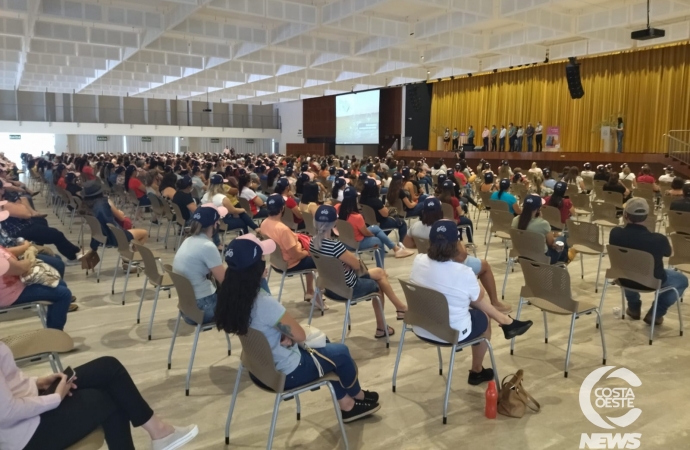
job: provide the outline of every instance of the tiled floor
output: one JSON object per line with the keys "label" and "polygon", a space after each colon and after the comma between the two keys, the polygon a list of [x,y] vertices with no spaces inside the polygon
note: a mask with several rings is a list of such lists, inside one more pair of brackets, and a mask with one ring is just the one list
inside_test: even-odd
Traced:
{"label": "tiled floor", "polygon": [[[603,311],[609,365],[626,367],[639,376],[642,384],[634,389],[634,406],[643,410],[639,420],[625,429],[601,429],[590,423],[580,410],[578,395],[584,377],[602,365],[600,340],[593,315],[580,318],[576,324],[569,379],[562,377],[570,317],[549,317],[550,343],[544,344],[542,314],[528,306],[522,316],[536,321],[532,330],[518,340],[514,357],[510,355],[509,344],[495,328],[493,343],[501,378],[521,368],[525,370],[525,388],[542,404],[542,412],[517,419],[500,416],[495,421],[484,418],[484,387],[471,387],[466,382],[470,351],[462,351],[456,360],[447,425],[442,425],[442,405],[449,354],[444,352],[445,375],[438,376],[436,350],[408,335],[398,375],[397,393],[391,393],[391,378],[398,346],[401,322],[396,322],[393,309],[388,305],[386,317],[397,332],[387,350],[383,341],[373,339],[375,325],[370,305],[359,305],[352,309],[352,329],[346,341],[359,367],[362,386],[380,392],[382,407],[378,415],[346,426],[350,448],[374,449],[463,448],[548,449],[579,449],[582,433],[641,433],[641,449],[688,449],[688,433],[690,390],[687,386],[690,352],[686,338],[679,337],[677,315],[672,308],[663,326],[659,327],[653,347],[648,345],[648,327],[641,322],[615,320],[611,308],[621,305],[619,290],[610,288]],[[192,328],[184,325],[176,343],[172,369],[167,371],[166,360],[176,313],[176,292],[170,300],[162,293],[155,319],[152,342],[145,340],[154,291],[148,288],[139,326],[135,319],[144,278],[131,277],[124,307],[120,302],[124,277],[118,277],[114,296],[109,293],[116,256],[115,249],[107,249],[100,284],[77,267],[68,267],[66,279],[81,308],[69,315],[66,330],[76,341],[77,350],[62,357],[64,365],[76,366],[100,355],[114,355],[126,365],[141,391],[157,413],[176,424],[197,423],[201,433],[188,449],[224,449],[225,421],[239,361],[240,341],[232,337],[233,355],[227,356],[223,334],[213,331],[202,333],[194,366],[190,397],[184,396],[184,382],[192,341]],[[302,421],[295,422],[294,401],[282,403],[273,448],[332,449],[341,446],[339,432],[328,394],[324,390],[302,395]],[[232,448],[263,448],[266,444],[274,396],[256,389],[245,374],[235,411],[231,444]],[[570,266],[574,292],[579,298],[598,303],[600,295],[594,292],[596,257],[586,257],[584,280],[580,279],[580,264]],[[294,317],[306,321],[309,305],[303,301],[299,280],[287,279],[282,301]],[[313,323],[334,338],[341,335],[344,307],[333,303],[329,311]],[[39,327],[37,317],[18,315],[0,322],[0,336]],[[397,279],[407,279],[413,258],[399,260],[386,258],[386,267],[397,293],[403,295]],[[500,288],[505,268],[502,246],[494,240],[488,255]],[[519,268],[509,275],[506,301],[516,307],[522,280]],[[150,247],[163,253],[165,263],[171,262],[174,254],[155,241],[155,232]],[[148,447],[147,435],[140,430],[133,431],[138,448]],[[610,379],[597,386],[621,387],[628,385]],[[47,372],[48,364],[26,368],[31,373]],[[476,235],[483,237],[487,220],[482,217]],[[269,286],[277,294],[279,277],[273,277]],[[621,416],[627,410],[607,410],[607,416]],[[49,222],[66,230],[51,213]],[[44,199],[39,197],[36,204],[46,212]],[[652,301],[643,297],[645,311]],[[78,228],[69,235],[76,242]],[[482,256],[486,247],[479,245],[479,252]]]}

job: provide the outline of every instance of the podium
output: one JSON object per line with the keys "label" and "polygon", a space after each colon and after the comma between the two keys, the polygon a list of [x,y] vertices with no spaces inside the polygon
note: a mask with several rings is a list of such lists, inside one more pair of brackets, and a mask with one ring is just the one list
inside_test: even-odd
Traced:
{"label": "podium", "polygon": [[601,126],[601,138],[603,142],[603,153],[613,153],[615,144],[614,141],[614,131],[613,127],[607,126]]}

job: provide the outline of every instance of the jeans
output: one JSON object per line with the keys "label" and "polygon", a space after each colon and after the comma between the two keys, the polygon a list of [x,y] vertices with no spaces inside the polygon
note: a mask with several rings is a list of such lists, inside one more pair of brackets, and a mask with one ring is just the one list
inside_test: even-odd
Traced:
{"label": "jeans", "polygon": [[555,237],[555,241],[564,243],[564,247],[563,251],[559,252],[554,249],[549,247],[546,253],[551,259],[550,264],[555,264],[558,262],[563,262],[568,263],[568,252],[569,248],[567,244],[566,237],[564,236],[560,236],[556,238]]}
{"label": "jeans", "polygon": [[[377,246],[375,261],[376,259],[376,266],[382,268],[383,266],[383,260],[385,256],[385,250],[381,241],[377,236],[368,236],[363,238],[363,240],[359,242],[359,250],[362,251],[367,249],[371,249]],[[350,251],[354,251],[354,249],[346,245],[346,246]]]}
{"label": "jeans", "polygon": [[228,230],[237,229],[242,229],[243,233],[247,235],[249,227],[254,230],[258,228],[258,226],[247,213],[241,213],[238,218],[233,215],[229,214],[225,216],[224,221],[228,226]]}
{"label": "jeans", "polygon": [[474,147],[474,137],[468,137],[468,145],[472,146],[473,149]]}
{"label": "jeans", "polygon": [[497,149],[497,138],[498,137],[494,136],[492,137],[491,138],[491,151],[496,151]]}
{"label": "jeans", "polygon": [[499,143],[499,147],[498,151],[503,152],[505,152],[505,137],[501,138],[500,137]]}
{"label": "jeans", "polygon": [[490,138],[486,137],[484,138],[483,139],[483,151],[488,151],[489,147],[489,139]]}
{"label": "jeans", "polygon": [[383,221],[380,222],[380,228],[385,229],[397,229],[399,236],[399,241],[402,242],[407,233],[407,223],[403,220],[398,220],[394,218],[390,217],[386,217]]}
{"label": "jeans", "polygon": [[64,278],[65,270],[65,264],[59,256],[51,256],[43,254],[37,254],[36,257],[40,260],[46,263],[57,270],[59,273],[61,278]]}
{"label": "jeans", "polygon": [[533,136],[528,136],[527,139],[527,144],[528,152],[532,152],[533,150]]}
{"label": "jeans", "polygon": [[66,323],[69,306],[71,302],[72,294],[68,288],[64,280],[60,280],[58,286],[54,288],[38,284],[27,285],[14,303],[15,305],[35,302],[40,300],[52,302],[52,305],[48,307],[47,314],[47,328],[63,330]]}
{"label": "jeans", "polygon": [[70,260],[75,260],[80,249],[79,247],[73,244],[67,239],[63,233],[56,229],[48,226],[46,220],[42,218],[33,218],[30,225],[20,230],[14,237],[21,237],[27,240],[34,242],[39,245],[45,245],[52,244],[56,246],[58,252]]}
{"label": "jeans", "polygon": [[268,217],[268,212],[266,208],[260,208],[257,212],[253,217],[256,218],[264,218]]}
{"label": "jeans", "polygon": [[[458,221],[458,225],[469,225],[469,228],[467,230],[468,243],[473,243],[473,222],[469,218],[465,216],[461,216]],[[462,231],[464,228],[463,229],[459,229],[461,234],[461,241],[462,239]]]}
{"label": "jeans", "polygon": [[[428,175],[424,177],[419,179],[419,183],[425,187],[426,194],[430,193],[433,188],[433,182],[432,178]],[[387,190],[386,188],[386,192],[387,194]]]}
{"label": "jeans", "polygon": [[617,132],[617,145],[618,143],[617,149],[617,153],[622,153],[623,151],[623,133],[621,132]]}
{"label": "jeans", "polygon": [[153,415],[153,411],[141,395],[124,366],[115,358],[106,356],[94,360],[75,368],[78,387],[55,408],[40,415],[40,423],[24,450],[59,450],[67,448],[84,438],[99,427],[103,429],[108,449],[134,450],[130,426],[140,427],[150,420]]}
{"label": "jeans", "polygon": [[[217,293],[204,297],[196,299],[196,303],[199,309],[200,309],[204,312],[203,321],[204,324],[212,322],[214,320],[216,304],[217,304]],[[182,317],[184,321],[188,324],[193,326],[197,325],[196,323],[184,315]]]}
{"label": "jeans", "polygon": [[515,139],[515,143],[514,148],[515,152],[521,152],[522,150],[522,137],[520,137]]}
{"label": "jeans", "polygon": [[[677,290],[680,297],[682,297],[688,285],[688,278],[680,272],[668,269],[665,270],[667,277],[666,281],[662,283],[661,288],[673,287]],[[657,307],[657,317],[663,317],[666,313],[669,307],[673,305],[678,300],[674,291],[668,291],[663,293],[658,296],[659,303]],[[625,290],[625,294],[630,310],[635,311],[640,311],[641,307],[640,293],[632,291]],[[650,310],[653,311],[653,304]]]}
{"label": "jeans", "polygon": [[417,205],[406,213],[406,217],[416,217],[421,215],[424,205],[424,200],[429,196],[425,194],[423,194],[419,196]]}

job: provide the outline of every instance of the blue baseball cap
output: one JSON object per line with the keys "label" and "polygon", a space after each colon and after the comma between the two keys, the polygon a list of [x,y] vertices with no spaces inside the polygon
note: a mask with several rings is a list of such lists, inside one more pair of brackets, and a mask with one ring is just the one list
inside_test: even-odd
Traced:
{"label": "blue baseball cap", "polygon": [[274,216],[280,214],[285,204],[285,200],[281,194],[273,194],[268,197],[266,202],[267,208],[269,215]]}
{"label": "blue baseball cap", "polygon": [[225,259],[229,269],[236,270],[241,270],[252,266],[258,262],[265,255],[272,253],[276,247],[274,242],[270,240],[263,241],[259,241],[255,238],[235,238],[228,246],[225,255]]}
{"label": "blue baseball cap", "polygon": [[330,205],[322,205],[317,208],[314,215],[314,220],[317,222],[324,223],[337,222],[337,213],[334,207]]}
{"label": "blue baseball cap", "polygon": [[458,242],[458,233],[457,224],[452,220],[443,219],[437,221],[432,225],[429,237],[430,242],[433,244],[439,244],[449,242]]}
{"label": "blue baseball cap", "polygon": [[429,197],[424,200],[423,212],[430,213],[442,211],[442,206],[441,202],[438,198],[434,197]]}
{"label": "blue baseball cap", "polygon": [[291,166],[288,166],[285,170],[285,175],[288,176],[292,175],[294,170],[293,169]]}
{"label": "blue baseball cap", "polygon": [[200,223],[203,229],[211,226],[215,224],[221,218],[219,213],[216,209],[209,207],[202,207],[197,208],[193,215],[192,214],[192,219]]}
{"label": "blue baseball cap", "polygon": [[523,203],[523,209],[527,209],[531,211],[535,211],[541,208],[542,206],[542,199],[540,196],[536,195],[528,195],[525,199]]}
{"label": "blue baseball cap", "polygon": [[274,188],[275,193],[280,194],[286,189],[287,189],[289,185],[289,181],[288,179],[283,177],[283,178],[278,179],[276,182],[275,189]]}
{"label": "blue baseball cap", "polygon": [[555,194],[556,193],[557,193],[561,195],[565,195],[567,191],[567,183],[562,181],[560,181],[555,184],[553,189]]}
{"label": "blue baseball cap", "polygon": [[442,185],[443,188],[454,188],[455,184],[452,180],[445,180]]}
{"label": "blue baseball cap", "polygon": [[402,174],[399,172],[394,172],[392,175],[392,179],[395,180],[401,180],[402,178]]}
{"label": "blue baseball cap", "polygon": [[216,174],[212,176],[209,181],[211,185],[217,185],[222,184],[228,180],[225,180],[222,175],[218,174]]}
{"label": "blue baseball cap", "polygon": [[485,183],[491,183],[494,181],[494,177],[493,173],[489,172],[488,172],[484,174],[484,179]]}
{"label": "blue baseball cap", "polygon": [[365,180],[369,177],[368,176],[366,172],[361,172],[358,177],[360,181],[361,180],[363,181]]}
{"label": "blue baseball cap", "polygon": [[501,179],[501,180],[499,185],[501,190],[506,190],[510,188],[510,184],[511,184],[510,180],[506,178]]}
{"label": "blue baseball cap", "polygon": [[343,193],[343,197],[344,199],[348,199],[357,198],[358,194],[357,190],[353,187],[349,186],[344,189]]}
{"label": "blue baseball cap", "polygon": [[364,182],[364,186],[367,187],[376,187],[377,185],[376,180],[372,178],[367,178]]}
{"label": "blue baseball cap", "polygon": [[338,187],[338,188],[342,187],[346,185],[346,180],[343,178],[336,178],[335,183],[334,181],[334,186]]}

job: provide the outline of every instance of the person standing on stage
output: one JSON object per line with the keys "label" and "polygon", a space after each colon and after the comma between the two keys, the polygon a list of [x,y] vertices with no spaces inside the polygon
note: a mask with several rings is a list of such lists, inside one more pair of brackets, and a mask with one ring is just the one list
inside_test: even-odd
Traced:
{"label": "person standing on stage", "polygon": [[497,139],[498,131],[496,127],[496,125],[492,125],[492,129],[490,135],[491,137],[489,151],[496,151],[497,149]]}
{"label": "person standing on stage", "polygon": [[541,152],[542,150],[542,146],[543,128],[541,122],[537,122],[537,126],[535,130],[536,142],[536,152]]}
{"label": "person standing on stage", "polygon": [[618,122],[616,130],[617,136],[617,142],[618,144],[617,153],[622,153],[623,151],[623,142],[624,132],[623,119],[622,117],[618,117]]}
{"label": "person standing on stage", "polygon": [[475,132],[472,125],[469,126],[468,135],[468,145],[472,146],[472,149],[474,149],[474,144]]}
{"label": "person standing on stage", "polygon": [[455,127],[452,133],[452,145],[453,150],[457,150],[458,149],[459,141],[459,133],[456,128]]}
{"label": "person standing on stage", "polygon": [[530,122],[528,125],[525,131],[525,133],[527,141],[527,146],[528,152],[532,152],[533,150],[533,138],[535,133],[535,129]]}
{"label": "person standing on stage", "polygon": [[450,133],[449,128],[446,128],[444,134],[444,139],[443,137],[444,145],[444,150],[447,151],[449,150],[450,137]]}
{"label": "person standing on stage", "polygon": [[483,132],[482,131],[483,145],[483,151],[487,151],[489,148],[489,136],[490,132],[489,131],[488,126],[485,126]]}
{"label": "person standing on stage", "polygon": [[517,130],[513,123],[509,123],[508,131],[508,135],[509,151],[514,153],[515,149],[515,139],[517,131]]}
{"label": "person standing on stage", "polygon": [[504,125],[502,125],[499,137],[499,152],[505,152],[505,143],[507,131]]}
{"label": "person standing on stage", "polygon": [[522,126],[518,125],[516,134],[514,150],[517,152],[522,152],[522,147],[524,131]]}

